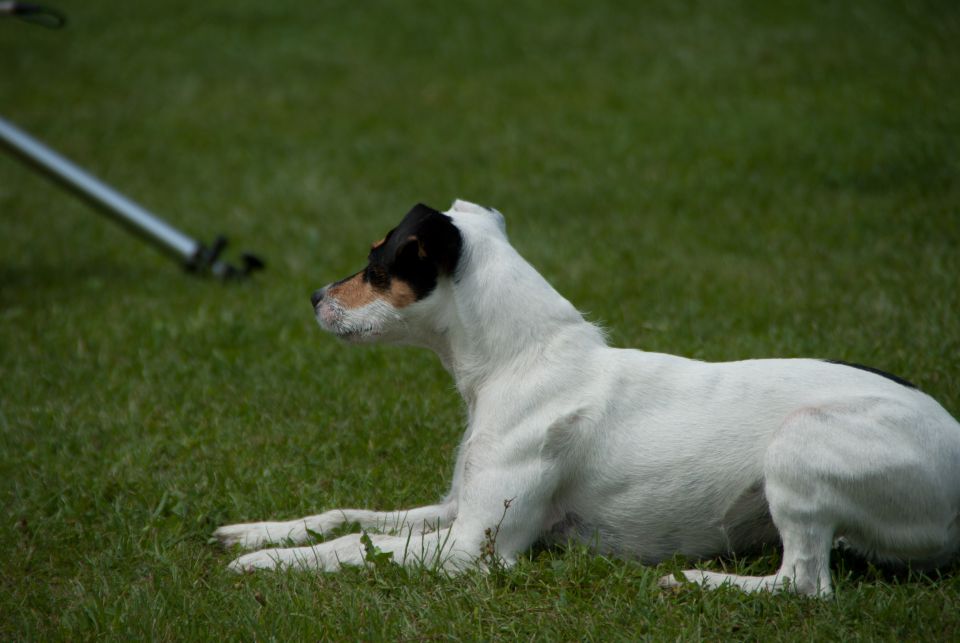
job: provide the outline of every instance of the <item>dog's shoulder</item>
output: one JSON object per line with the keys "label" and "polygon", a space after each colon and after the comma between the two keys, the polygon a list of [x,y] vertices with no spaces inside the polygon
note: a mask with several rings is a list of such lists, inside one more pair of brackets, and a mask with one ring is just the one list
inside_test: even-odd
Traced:
{"label": "dog's shoulder", "polygon": [[574,457],[579,457],[588,443],[589,437],[596,422],[587,406],[559,414],[547,427],[541,448],[541,454],[545,459],[554,461]]}

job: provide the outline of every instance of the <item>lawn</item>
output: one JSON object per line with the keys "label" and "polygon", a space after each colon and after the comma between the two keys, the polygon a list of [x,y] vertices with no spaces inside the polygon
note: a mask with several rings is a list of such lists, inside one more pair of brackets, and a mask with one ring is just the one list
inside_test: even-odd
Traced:
{"label": "lawn", "polygon": [[[834,562],[835,596],[829,600],[656,588],[656,577],[679,568],[679,559],[653,568],[572,549],[535,551],[509,572],[449,578],[433,571],[377,567],[330,575],[276,572],[236,577],[224,568],[234,554],[207,543],[216,525],[247,520],[294,517],[338,506],[402,507],[430,503],[445,491],[464,417],[451,381],[434,356],[416,349],[344,346],[315,327],[309,303],[311,290],[361,268],[367,248],[419,200],[443,209],[457,196],[499,208],[515,246],[586,315],[608,329],[612,343],[710,360],[815,355],[870,364],[908,378],[960,414],[960,9],[956,2],[510,2],[62,1],[71,25],[60,32],[0,18],[0,113],[191,234],[209,241],[218,231],[267,260],[268,269],[247,283],[224,284],[194,278],[8,156],[0,158],[0,639],[531,639],[635,640],[639,638],[950,639],[960,638],[960,567],[929,576],[893,574],[845,557]],[[779,553],[704,563],[770,574]]]}

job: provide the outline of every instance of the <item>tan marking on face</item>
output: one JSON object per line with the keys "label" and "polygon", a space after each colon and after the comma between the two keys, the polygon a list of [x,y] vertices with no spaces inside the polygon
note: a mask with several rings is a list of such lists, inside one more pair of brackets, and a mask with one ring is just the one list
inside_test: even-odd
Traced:
{"label": "tan marking on face", "polygon": [[385,242],[385,238],[381,238],[380,240],[376,241],[371,245],[371,249],[376,249],[382,246]]}
{"label": "tan marking on face", "polygon": [[416,301],[416,295],[410,286],[404,281],[394,278],[391,282],[389,290],[385,294],[385,299],[396,308],[402,308],[408,306]]}
{"label": "tan marking on face", "polygon": [[363,280],[362,272],[339,284],[329,289],[328,294],[335,299],[346,309],[358,308],[371,303],[378,299],[383,299],[389,303],[395,308],[403,308],[415,302],[416,296],[412,288],[406,282],[395,278],[391,280],[390,287],[384,291],[377,290]]}
{"label": "tan marking on face", "polygon": [[349,309],[361,307],[370,303],[378,298],[378,294],[369,283],[364,282],[362,273],[358,273],[347,280],[329,289],[328,294],[334,298],[345,308]]}

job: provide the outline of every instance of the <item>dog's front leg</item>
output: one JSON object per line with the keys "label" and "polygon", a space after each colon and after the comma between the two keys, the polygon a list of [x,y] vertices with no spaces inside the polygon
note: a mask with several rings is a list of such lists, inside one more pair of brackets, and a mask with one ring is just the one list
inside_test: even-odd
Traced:
{"label": "dog's front leg", "polygon": [[421,533],[448,527],[457,514],[456,501],[448,501],[440,504],[410,509],[384,512],[358,509],[338,509],[290,521],[244,523],[219,527],[213,534],[225,547],[237,544],[246,549],[254,549],[267,545],[290,541],[296,544],[308,542],[312,534],[326,535],[344,524],[359,523],[361,529],[382,532],[405,532]]}
{"label": "dog's front leg", "polygon": [[503,548],[498,542],[497,523],[488,528],[480,529],[472,525],[458,525],[456,521],[451,527],[425,534],[409,532],[403,536],[375,534],[369,536],[373,551],[364,543],[362,534],[351,534],[320,544],[302,547],[264,549],[241,556],[230,563],[229,568],[237,572],[250,572],[260,569],[272,569],[291,568],[305,570],[338,571],[341,567],[365,564],[371,556],[381,553],[389,554],[391,562],[402,565],[441,568],[453,573],[458,573],[475,566],[485,553],[484,546],[487,542],[496,548],[496,553],[504,564],[511,565],[515,562],[517,551]]}
{"label": "dog's front leg", "polygon": [[474,559],[477,555],[457,549],[451,537],[451,527],[425,534],[409,532],[405,535],[396,536],[375,534],[370,536],[370,546],[364,543],[362,534],[351,534],[326,542],[311,546],[301,547],[264,549],[244,555],[230,563],[229,569],[239,572],[249,572],[259,569],[292,568],[306,570],[337,571],[343,566],[364,564],[372,556],[378,553],[388,553],[394,563],[407,565],[446,566],[453,560],[460,562]]}
{"label": "dog's front leg", "polygon": [[[411,566],[416,565],[440,566],[449,571],[456,572],[472,567],[482,555],[495,555],[507,565],[512,564],[519,553],[529,548],[543,532],[545,516],[549,510],[550,487],[544,484],[545,478],[537,462],[527,462],[525,466],[506,467],[470,475],[469,484],[461,491],[456,518],[448,528],[425,534],[411,531],[400,535],[370,535],[372,545],[382,552],[389,553],[394,563]],[[235,571],[248,571],[286,567],[334,571],[345,565],[364,564],[368,552],[360,534],[351,534],[334,540],[306,547],[266,549],[241,556],[229,565]]]}

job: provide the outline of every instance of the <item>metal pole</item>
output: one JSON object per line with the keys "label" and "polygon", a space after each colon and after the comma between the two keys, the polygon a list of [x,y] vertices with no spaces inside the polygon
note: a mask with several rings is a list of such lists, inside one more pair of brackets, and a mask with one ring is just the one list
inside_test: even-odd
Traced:
{"label": "metal pole", "polygon": [[178,257],[187,265],[193,265],[204,248],[201,244],[170,225],[27,134],[4,119],[0,117],[0,141],[21,158],[44,173],[50,178],[83,198],[119,223],[139,234],[162,250]]}

